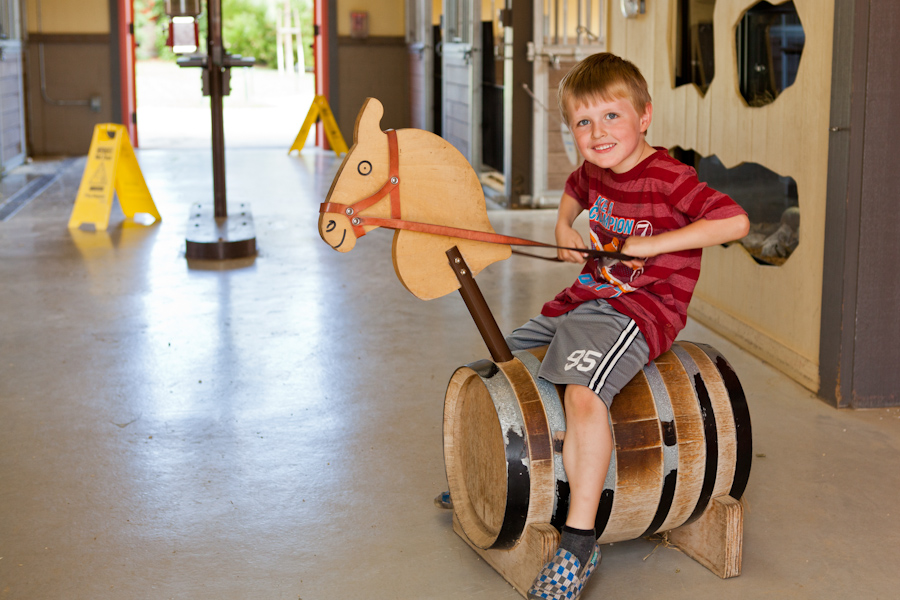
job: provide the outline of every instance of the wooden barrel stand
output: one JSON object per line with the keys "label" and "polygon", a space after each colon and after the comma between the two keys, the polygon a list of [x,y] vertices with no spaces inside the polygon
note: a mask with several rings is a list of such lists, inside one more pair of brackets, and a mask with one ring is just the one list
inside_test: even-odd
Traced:
{"label": "wooden barrel stand", "polygon": [[[600,543],[623,541],[669,531],[668,540],[722,578],[740,575],[742,538],[742,506],[739,501],[748,480],[752,455],[749,413],[739,381],[725,359],[710,346],[678,341],[672,349],[644,368],[617,396],[610,411],[614,449],[595,525]],[[456,370],[448,384],[444,414],[444,450],[448,481],[454,505],[454,530],[524,596],[539,571],[555,552],[568,507],[568,485],[562,465],[565,421],[560,389],[536,376],[546,348],[518,352],[507,362],[479,361]]]}
{"label": "wooden barrel stand", "polygon": [[[731,366],[714,348],[701,344],[680,341],[637,374],[616,397],[609,412],[613,438],[613,451],[595,523],[599,543],[613,543],[669,531],[668,540],[722,578],[740,575],[743,526],[741,498],[748,481],[752,459],[752,441],[749,411],[741,385]],[[565,427],[562,389],[537,377],[547,347],[511,353],[460,252],[455,246],[447,251],[449,263],[460,283],[459,290],[493,358],[458,368],[449,381],[445,399],[443,425],[445,465],[454,508],[453,529],[524,596],[541,568],[551,559],[559,543],[559,532],[568,511],[569,489],[562,462]]]}

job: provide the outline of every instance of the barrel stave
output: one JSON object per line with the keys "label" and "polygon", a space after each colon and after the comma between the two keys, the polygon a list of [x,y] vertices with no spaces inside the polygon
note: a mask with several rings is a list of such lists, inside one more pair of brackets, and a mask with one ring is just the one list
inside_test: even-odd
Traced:
{"label": "barrel stave", "polygon": [[676,443],[678,452],[677,483],[668,514],[657,531],[665,531],[683,525],[691,515],[700,496],[706,457],[706,449],[702,414],[693,387],[682,363],[671,350],[654,360],[672,407]]}
{"label": "barrel stave", "polygon": [[598,523],[606,522],[605,527],[597,530],[598,540],[603,543],[633,539],[645,531],[653,520],[662,490],[662,465],[663,461],[662,438],[655,402],[645,375],[642,370],[622,390],[616,398],[627,398],[627,402],[613,402],[609,412],[612,424],[615,459],[615,485],[609,517],[598,513]]}

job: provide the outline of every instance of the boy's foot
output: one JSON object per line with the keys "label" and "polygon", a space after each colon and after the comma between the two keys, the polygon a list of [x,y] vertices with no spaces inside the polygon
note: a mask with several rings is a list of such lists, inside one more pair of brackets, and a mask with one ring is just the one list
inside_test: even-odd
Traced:
{"label": "boy's foot", "polygon": [[575,600],[580,595],[585,584],[596,568],[601,558],[599,544],[595,544],[593,552],[586,566],[582,567],[578,559],[571,552],[559,547],[555,556],[542,570],[534,581],[526,597],[530,600]]}
{"label": "boy's foot", "polygon": [[453,506],[449,491],[445,491],[435,497],[434,502],[438,508],[451,509],[453,508]]}

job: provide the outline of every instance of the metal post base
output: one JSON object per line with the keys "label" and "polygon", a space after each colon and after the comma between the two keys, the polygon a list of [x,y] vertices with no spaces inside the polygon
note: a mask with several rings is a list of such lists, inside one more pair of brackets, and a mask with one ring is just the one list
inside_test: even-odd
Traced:
{"label": "metal post base", "polygon": [[196,203],[192,206],[186,238],[186,258],[200,260],[222,260],[244,258],[256,255],[257,251],[256,246],[255,229],[251,212],[248,204],[244,203],[239,204],[233,214],[226,217],[216,218],[213,206]]}

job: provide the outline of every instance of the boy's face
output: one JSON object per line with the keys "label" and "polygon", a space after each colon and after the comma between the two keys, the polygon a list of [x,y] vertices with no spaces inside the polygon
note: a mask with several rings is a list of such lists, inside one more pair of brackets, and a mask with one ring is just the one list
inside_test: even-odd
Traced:
{"label": "boy's face", "polygon": [[643,115],[639,115],[629,100],[621,98],[610,101],[598,100],[577,101],[570,98],[568,102],[568,114],[570,118],[570,127],[577,146],[585,159],[599,167],[611,169],[614,173],[624,173],[638,164],[641,156],[647,146],[643,134],[649,126],[652,114],[652,106],[648,103]]}

